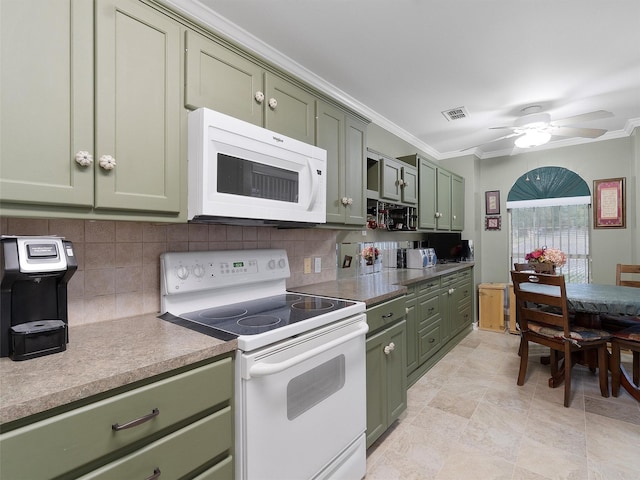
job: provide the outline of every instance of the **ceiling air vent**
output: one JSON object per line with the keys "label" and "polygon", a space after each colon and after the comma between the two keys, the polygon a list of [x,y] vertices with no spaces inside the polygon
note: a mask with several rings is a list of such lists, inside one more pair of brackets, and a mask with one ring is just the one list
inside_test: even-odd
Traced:
{"label": "ceiling air vent", "polygon": [[464,106],[455,108],[443,111],[442,113],[447,120],[450,121],[463,119],[469,117],[468,113]]}

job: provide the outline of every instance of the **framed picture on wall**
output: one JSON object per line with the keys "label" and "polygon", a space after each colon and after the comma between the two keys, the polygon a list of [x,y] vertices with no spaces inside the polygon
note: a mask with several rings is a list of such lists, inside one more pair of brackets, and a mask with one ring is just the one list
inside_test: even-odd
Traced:
{"label": "framed picture on wall", "polygon": [[593,194],[594,228],[626,228],[625,182],[625,177],[617,178],[594,180]]}
{"label": "framed picture on wall", "polygon": [[499,216],[487,216],[485,219],[485,230],[501,230],[501,217]]}
{"label": "framed picture on wall", "polygon": [[486,191],[485,194],[485,211],[486,215],[496,215],[500,214],[500,191]]}

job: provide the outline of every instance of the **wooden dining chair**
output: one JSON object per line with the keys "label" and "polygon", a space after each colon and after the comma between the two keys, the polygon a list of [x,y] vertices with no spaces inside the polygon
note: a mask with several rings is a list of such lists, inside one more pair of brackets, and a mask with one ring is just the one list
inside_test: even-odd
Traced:
{"label": "wooden dining chair", "polygon": [[520,353],[520,367],[517,382],[521,387],[525,381],[528,362],[529,341],[551,348],[551,377],[549,381],[549,387],[557,387],[564,379],[564,406],[569,407],[571,400],[572,369],[577,360],[578,353],[597,349],[600,388],[602,396],[608,397],[608,354],[607,345],[610,335],[606,332],[570,324],[564,276],[513,271],[511,273],[519,316],[521,334]]}
{"label": "wooden dining chair", "polygon": [[[600,315],[600,321],[602,329],[612,332],[616,332],[622,330],[632,327],[640,323],[640,318],[632,315],[614,314],[604,313]],[[616,285],[628,287],[640,288],[640,265],[624,264],[616,264]]]}
{"label": "wooden dining chair", "polygon": [[[632,397],[640,402],[640,320],[637,324],[618,332],[614,332],[611,341],[611,360],[612,382],[612,393],[614,397],[618,396],[621,384],[623,384]],[[626,349],[631,351],[632,355],[632,368],[633,378],[629,377],[621,362],[621,349]]]}
{"label": "wooden dining chair", "polygon": [[[611,348],[612,394],[617,397],[619,393],[621,383],[636,400],[640,401],[640,317],[625,315],[603,314],[600,318],[603,328],[612,331]],[[616,264],[616,285],[629,287],[640,288],[640,265],[626,264]],[[621,362],[621,349],[631,350],[632,356],[632,377],[629,376]]]}
{"label": "wooden dining chair", "polygon": [[623,286],[627,286],[631,287],[640,288],[640,265],[624,264],[616,264],[616,285]]}

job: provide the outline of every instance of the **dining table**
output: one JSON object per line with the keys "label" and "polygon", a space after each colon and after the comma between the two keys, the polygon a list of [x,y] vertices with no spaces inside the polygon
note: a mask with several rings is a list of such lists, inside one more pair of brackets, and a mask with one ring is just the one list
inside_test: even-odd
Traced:
{"label": "dining table", "polygon": [[[614,314],[640,317],[640,289],[626,286],[588,283],[565,283],[569,311],[575,314],[575,323],[589,328],[601,328],[600,314]],[[521,284],[521,290],[542,292],[559,295],[559,288],[551,285],[540,285],[533,283]],[[628,391],[637,390],[626,373],[621,374],[621,385]],[[561,370],[559,374],[549,380],[549,385],[556,388],[563,380],[564,374]],[[548,363],[548,356],[541,359],[542,363]],[[587,360],[588,364],[593,365],[593,360]]]}

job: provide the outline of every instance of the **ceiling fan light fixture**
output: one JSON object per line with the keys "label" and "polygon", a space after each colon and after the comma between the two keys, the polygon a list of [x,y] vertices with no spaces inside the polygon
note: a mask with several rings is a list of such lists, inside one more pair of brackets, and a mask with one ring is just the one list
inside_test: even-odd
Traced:
{"label": "ceiling fan light fixture", "polygon": [[545,144],[549,142],[551,138],[551,134],[545,131],[529,130],[523,135],[517,138],[514,143],[516,147],[521,148],[530,148],[539,146]]}

